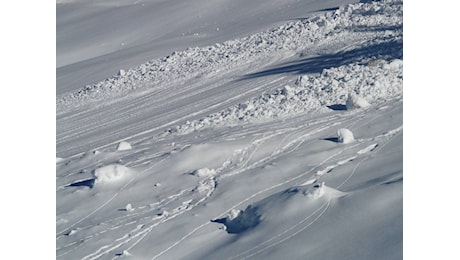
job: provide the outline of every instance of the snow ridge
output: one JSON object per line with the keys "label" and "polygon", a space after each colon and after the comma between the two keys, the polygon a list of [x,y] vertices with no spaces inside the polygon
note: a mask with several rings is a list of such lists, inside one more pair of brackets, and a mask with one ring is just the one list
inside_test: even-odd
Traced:
{"label": "snow ridge", "polygon": [[[378,65],[371,66],[355,63],[325,70],[321,74],[305,75],[299,76],[293,86],[288,85],[263,94],[248,101],[229,108],[201,119],[189,122],[167,130],[165,134],[174,133],[184,134],[201,129],[223,125],[228,125],[269,119],[290,116],[306,112],[318,112],[331,109],[344,109],[349,93],[356,93],[366,100],[372,103],[381,103],[393,98],[402,96],[403,86],[403,60],[396,59],[391,61],[378,60]],[[373,60],[369,62],[377,63]]]}
{"label": "snow ridge", "polygon": [[[222,43],[200,48],[196,47],[174,52],[169,56],[144,63],[135,68],[120,71],[117,75],[92,85],[88,85],[76,92],[68,93],[58,97],[56,103],[58,113],[63,113],[84,105],[94,104],[102,100],[111,100],[133,94],[133,90],[140,91],[167,87],[168,85],[196,77],[208,77],[246,63],[250,60],[256,60],[279,54],[289,55],[313,48],[315,44],[328,38],[343,38],[356,28],[362,28],[362,34],[380,35],[384,37],[398,38],[398,34],[402,37],[402,2],[397,0],[385,0],[383,1],[347,5],[335,10],[316,17],[290,22],[270,30]],[[372,32],[365,31],[371,28]]]}

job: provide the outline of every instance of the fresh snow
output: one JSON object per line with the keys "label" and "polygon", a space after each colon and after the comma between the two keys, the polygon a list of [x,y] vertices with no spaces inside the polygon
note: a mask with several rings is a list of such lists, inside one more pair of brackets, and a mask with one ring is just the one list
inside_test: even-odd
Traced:
{"label": "fresh snow", "polygon": [[[366,1],[236,1],[148,1],[114,0],[104,1],[69,0],[57,2],[56,193],[56,259],[63,259],[372,259],[402,259],[403,191],[403,109],[402,0]],[[157,16],[170,26],[154,23]]]}

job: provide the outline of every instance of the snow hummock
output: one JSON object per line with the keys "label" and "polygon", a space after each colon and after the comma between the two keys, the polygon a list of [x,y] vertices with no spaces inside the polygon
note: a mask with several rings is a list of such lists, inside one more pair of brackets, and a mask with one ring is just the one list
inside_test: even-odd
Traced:
{"label": "snow hummock", "polygon": [[131,143],[125,142],[127,141],[123,141],[121,142],[117,145],[117,149],[118,151],[131,150],[132,148],[130,144]]}
{"label": "snow hummock", "polygon": [[110,164],[94,170],[95,184],[102,184],[116,182],[120,181],[127,178],[128,177],[132,174],[132,170],[129,168],[123,165],[117,164]]}
{"label": "snow hummock", "polygon": [[349,129],[343,128],[341,128],[337,130],[338,138],[338,142],[345,144],[351,143],[355,141],[353,134]]}
{"label": "snow hummock", "polygon": [[354,93],[349,93],[348,97],[346,101],[346,106],[347,110],[349,110],[357,108],[365,108],[370,106],[370,104],[363,98]]}

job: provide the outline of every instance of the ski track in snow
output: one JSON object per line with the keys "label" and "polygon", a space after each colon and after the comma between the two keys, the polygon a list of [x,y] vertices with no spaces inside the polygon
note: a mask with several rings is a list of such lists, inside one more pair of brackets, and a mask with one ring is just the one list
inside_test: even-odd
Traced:
{"label": "ski track in snow", "polygon": [[[311,123],[293,128],[289,126],[282,130],[279,130],[269,135],[264,134],[260,137],[253,140],[248,147],[253,147],[251,152],[245,157],[247,157],[237,169],[217,176],[218,180],[227,178],[268,163],[281,155],[285,156],[301,147],[317,140],[313,138],[309,139],[308,137],[319,133],[340,125],[353,124],[364,117],[358,115],[367,112],[358,110],[348,112],[344,115],[336,114]],[[127,237],[124,235],[116,240],[117,244],[106,245],[84,259],[96,259],[101,256],[118,248],[134,239],[138,239],[126,250],[131,250],[145,238],[155,227],[184,213],[205,200],[212,194],[212,192],[194,205],[179,209],[171,215],[152,224],[148,227],[142,230],[137,228]],[[279,190],[283,187],[288,187],[293,186],[295,182],[313,173],[317,172],[330,160],[337,157],[347,150],[356,148],[360,143],[356,143],[330,156],[313,168],[286,181],[269,187],[255,193],[234,205],[212,219],[217,219],[227,212],[274,190]],[[259,147],[267,140],[277,137],[284,134],[282,142],[280,142],[270,155],[250,164],[249,163]],[[209,221],[197,227],[189,233],[152,258],[157,258],[169,251],[199,230],[211,223]],[[70,229],[95,213],[114,199],[134,179],[131,179],[124,187],[86,217],[73,224],[60,233]],[[147,215],[143,213],[153,212],[155,210],[147,210],[122,217],[121,219],[114,219],[110,221],[121,221],[131,223],[127,221],[123,221],[123,218],[139,220],[138,215]],[[339,158],[339,162],[326,167],[328,172],[337,167],[344,164],[341,161],[349,162],[350,158],[344,160]],[[189,192],[195,188],[191,187],[165,199],[171,201],[187,192]],[[361,140],[361,142],[368,141],[377,140],[400,131],[396,130],[368,140]],[[365,150],[371,150],[369,147],[375,148],[375,143],[358,151],[358,155],[366,154]],[[364,157],[357,165],[352,173],[344,182],[349,180],[360,163],[368,157]],[[143,171],[146,172],[162,161],[167,159],[165,158]],[[275,243],[281,243],[287,239],[283,238]],[[158,202],[158,204],[166,205],[165,201]],[[334,122],[325,126],[324,122]],[[276,244],[270,244],[267,248],[274,246]],[[86,239],[97,237],[97,234]],[[115,225],[120,226],[124,224],[119,223]],[[305,131],[307,134],[300,134]],[[310,128],[317,125],[318,127]],[[384,145],[379,146],[381,149]],[[343,184],[338,186],[339,189]],[[342,121],[338,120],[342,117]],[[292,136],[291,140],[288,139]]]}
{"label": "ski track in snow", "polygon": [[[302,232],[310,226],[320,218],[328,209],[332,199],[328,198],[326,202],[319,206],[315,211],[299,222],[293,225],[289,228],[262,242],[258,244],[254,247],[239,254],[228,259],[247,259],[255,256],[270,248],[278,245],[284,242]],[[385,140],[383,144],[379,146],[379,149],[375,149],[377,146],[377,144],[373,144],[357,152],[358,155],[362,155],[370,152],[374,152],[373,155],[379,152],[384,147],[393,140],[393,138],[401,133],[402,128],[397,128],[392,133],[389,139]],[[371,155],[362,158],[355,166],[348,177],[340,184],[336,186],[336,189],[339,189],[352,178],[355,173],[362,162],[363,162],[371,157]],[[321,210],[324,209],[312,221],[304,225],[302,224],[309,219]],[[329,171],[339,166],[345,164],[339,162],[338,164],[325,168]],[[349,158],[353,160],[356,156]],[[347,159],[345,163],[351,161]]]}

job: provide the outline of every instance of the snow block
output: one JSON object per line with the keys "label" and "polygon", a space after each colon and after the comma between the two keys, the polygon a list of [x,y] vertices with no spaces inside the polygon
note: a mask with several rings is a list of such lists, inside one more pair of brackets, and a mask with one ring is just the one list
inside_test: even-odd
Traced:
{"label": "snow block", "polygon": [[348,97],[346,101],[346,106],[347,110],[349,110],[359,108],[365,108],[371,105],[363,98],[353,93],[349,93]]}
{"label": "snow block", "polygon": [[107,165],[102,167],[95,170],[94,169],[95,184],[101,184],[117,182],[124,179],[132,174],[132,170],[125,166],[118,164],[110,164],[112,165]]}
{"label": "snow block", "polygon": [[342,129],[338,129],[337,134],[338,132],[338,142],[346,144],[351,143],[355,141],[353,134],[351,131],[345,128],[340,128]]}
{"label": "snow block", "polygon": [[117,147],[117,150],[120,151],[127,150],[131,150],[132,148],[130,144],[131,143],[125,142],[127,141],[123,141],[119,143]]}

